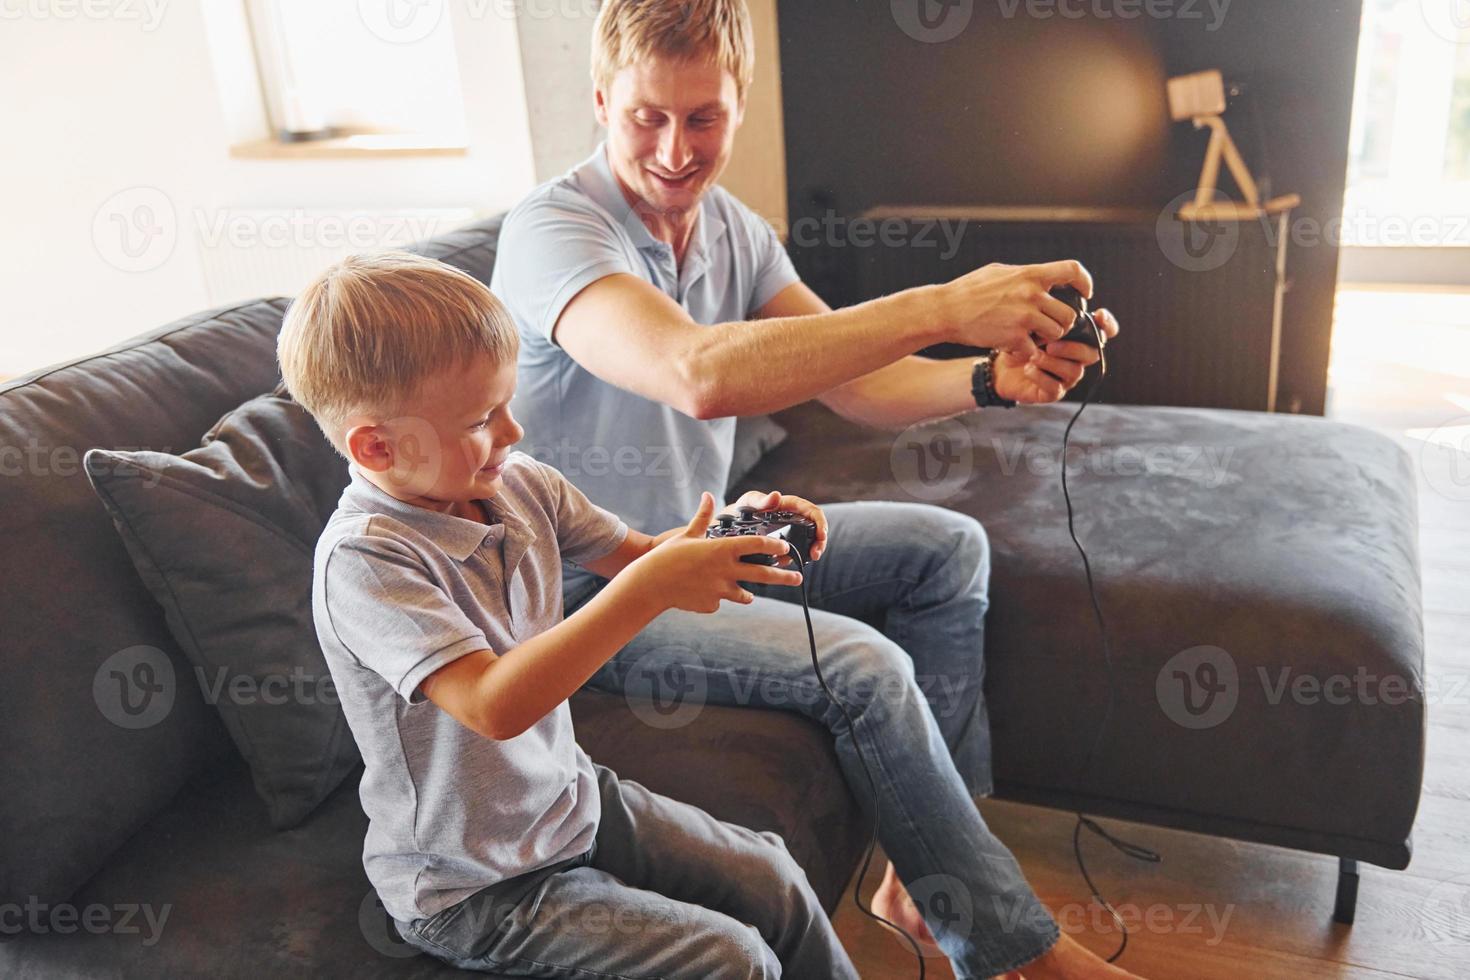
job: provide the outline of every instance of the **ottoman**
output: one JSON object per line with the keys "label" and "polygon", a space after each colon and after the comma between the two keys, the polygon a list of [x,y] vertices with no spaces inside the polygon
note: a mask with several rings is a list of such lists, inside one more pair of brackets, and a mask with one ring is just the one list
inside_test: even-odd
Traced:
{"label": "ottoman", "polygon": [[746,478],[747,487],[795,492],[821,502],[881,499],[927,502],[973,515],[987,530],[993,554],[985,649],[998,797],[1335,856],[1341,860],[1336,919],[1352,921],[1359,859],[1397,870],[1407,866],[1423,770],[1426,719],[1415,481],[1407,454],[1389,439],[1365,429],[1313,418],[1215,410],[1090,406],[1077,423],[1065,463],[1078,535],[1090,560],[1113,665],[1107,667],[1080,557],[1070,538],[1062,485],[1062,440],[1075,404],[988,411],[895,433],[861,429],[812,403],[776,417],[791,435]]}

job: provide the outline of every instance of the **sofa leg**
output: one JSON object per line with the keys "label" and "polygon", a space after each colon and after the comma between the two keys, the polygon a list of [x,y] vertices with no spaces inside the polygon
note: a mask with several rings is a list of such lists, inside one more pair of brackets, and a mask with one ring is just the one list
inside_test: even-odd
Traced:
{"label": "sofa leg", "polygon": [[1340,858],[1335,905],[1333,916],[1335,922],[1350,925],[1354,923],[1359,883],[1357,861],[1353,859]]}

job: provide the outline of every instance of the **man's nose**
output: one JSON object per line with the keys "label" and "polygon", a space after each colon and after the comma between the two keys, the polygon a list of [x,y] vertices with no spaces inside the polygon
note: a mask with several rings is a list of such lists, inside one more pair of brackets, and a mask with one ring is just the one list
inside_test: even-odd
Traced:
{"label": "man's nose", "polygon": [[691,161],[692,155],[686,127],[681,122],[675,122],[667,127],[660,142],[660,165],[670,173],[677,174],[687,167]]}

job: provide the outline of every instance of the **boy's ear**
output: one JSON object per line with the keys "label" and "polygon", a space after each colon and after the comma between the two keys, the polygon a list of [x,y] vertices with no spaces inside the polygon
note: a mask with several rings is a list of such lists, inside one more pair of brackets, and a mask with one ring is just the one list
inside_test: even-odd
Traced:
{"label": "boy's ear", "polygon": [[393,467],[393,454],[391,441],[387,438],[382,426],[374,424],[358,424],[347,429],[344,438],[344,445],[347,457],[361,468],[370,472],[382,473]]}

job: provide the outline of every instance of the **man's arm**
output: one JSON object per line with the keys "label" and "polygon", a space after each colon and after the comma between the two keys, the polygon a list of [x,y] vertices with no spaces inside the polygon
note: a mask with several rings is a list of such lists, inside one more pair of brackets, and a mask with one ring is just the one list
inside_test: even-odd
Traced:
{"label": "man's arm", "polygon": [[[901,429],[919,422],[951,417],[977,409],[972,392],[973,359],[937,360],[916,356],[909,356],[816,396],[824,405],[851,421],[876,428]],[[1027,357],[1005,357],[997,365],[997,390],[1004,396],[1025,402],[1044,403],[1059,400],[1082,379],[1085,369],[1097,361],[1097,352],[1087,344],[1053,343]],[[802,282],[786,289],[759,311],[761,317],[781,318],[807,316],[829,310],[829,306]],[[1110,313],[1102,309],[1096,313],[1108,338],[1118,334],[1118,325]]]}
{"label": "man's arm", "polygon": [[812,313],[706,326],[696,325],[686,312],[658,289],[629,274],[610,275],[591,284],[568,303],[553,328],[553,339],[584,367],[603,380],[702,419],[761,414],[803,402],[891,364],[929,345],[948,340],[1030,355],[1037,339],[1056,340],[1072,322],[1071,309],[1048,294],[1050,287],[1068,282],[1090,296],[1092,280],[1079,263],[1069,261],[1026,267],[988,266],[944,285],[920,287],[835,312],[825,308]]}

